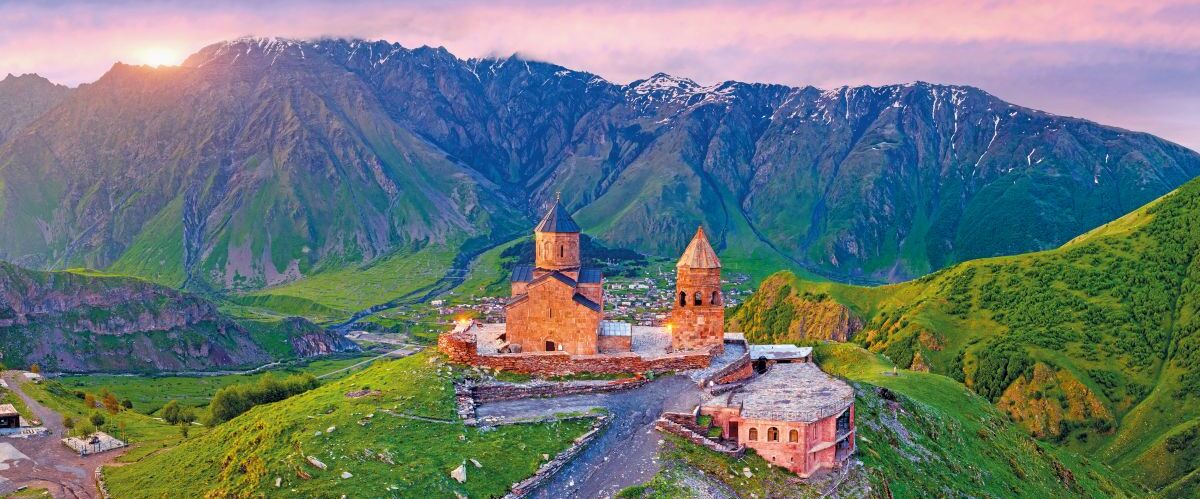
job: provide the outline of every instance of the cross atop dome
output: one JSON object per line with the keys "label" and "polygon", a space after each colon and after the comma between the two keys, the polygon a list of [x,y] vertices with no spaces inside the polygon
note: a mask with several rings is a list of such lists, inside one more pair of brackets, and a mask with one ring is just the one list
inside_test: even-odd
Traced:
{"label": "cross atop dome", "polygon": [[576,233],[580,232],[580,228],[572,218],[568,212],[561,203],[561,197],[560,193],[556,193],[555,201],[551,208],[536,227],[534,232],[567,233]]}

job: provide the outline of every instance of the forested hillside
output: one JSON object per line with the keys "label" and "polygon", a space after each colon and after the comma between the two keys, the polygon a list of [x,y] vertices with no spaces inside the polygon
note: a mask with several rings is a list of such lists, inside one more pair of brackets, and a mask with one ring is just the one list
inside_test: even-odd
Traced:
{"label": "forested hillside", "polygon": [[1159,200],[1051,251],[967,262],[912,282],[873,288],[809,282],[783,272],[762,285],[771,292],[757,294],[730,318],[754,337],[768,337],[795,312],[792,299],[842,302],[867,322],[854,340],[902,365],[953,376],[993,402],[1033,434],[1096,455],[1150,487],[1178,497],[1200,493],[1200,429],[1196,420],[1200,417],[1200,181],[1193,181]]}

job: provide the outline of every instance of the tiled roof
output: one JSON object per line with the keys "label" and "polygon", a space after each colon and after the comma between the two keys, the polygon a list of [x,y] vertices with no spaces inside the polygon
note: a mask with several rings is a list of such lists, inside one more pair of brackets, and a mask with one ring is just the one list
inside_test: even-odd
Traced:
{"label": "tiled roof", "polygon": [[572,287],[576,287],[577,283],[574,279],[558,271],[551,271],[530,281],[530,284],[539,283],[552,278],[557,280]]}
{"label": "tiled roof", "polygon": [[576,294],[572,297],[574,301],[596,312],[600,312],[602,307],[598,304],[586,297],[581,294]]}
{"label": "tiled roof", "polygon": [[531,265],[518,265],[513,268],[511,276],[511,282],[530,282],[533,278],[533,273],[534,267]]}
{"label": "tiled roof", "polygon": [[590,268],[585,268],[580,271],[578,282],[581,283],[598,283],[602,282],[602,272],[600,269]]}
{"label": "tiled roof", "polygon": [[823,372],[817,365],[810,363],[775,364],[764,374],[747,382],[744,386],[704,402],[704,406],[741,408],[740,416],[746,419],[811,423],[827,417],[838,415],[853,403],[854,389],[849,385]]}
{"label": "tiled roof", "polygon": [[702,269],[713,268],[721,268],[721,264],[716,253],[708,241],[703,228],[699,227],[695,235],[678,262],[676,267],[698,268]]}
{"label": "tiled roof", "polygon": [[575,233],[580,232],[580,228],[561,204],[560,200],[556,199],[554,204],[534,230],[537,232],[570,233]]}

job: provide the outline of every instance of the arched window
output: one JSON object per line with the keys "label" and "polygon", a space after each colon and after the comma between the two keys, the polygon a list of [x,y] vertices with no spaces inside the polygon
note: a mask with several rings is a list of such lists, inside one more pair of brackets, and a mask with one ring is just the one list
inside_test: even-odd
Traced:
{"label": "arched window", "polygon": [[718,305],[720,296],[719,295],[719,291],[713,291],[711,296],[710,305]]}
{"label": "arched window", "polygon": [[686,306],[687,302],[687,296],[686,292],[682,291],[681,290],[679,297],[679,305],[682,306]]}
{"label": "arched window", "polygon": [[774,427],[770,427],[767,432],[767,441],[771,442],[775,442],[779,440],[779,434],[778,429]]}
{"label": "arched window", "polygon": [[702,303],[701,293],[697,291],[697,292],[694,293],[694,305],[698,306],[703,304]]}
{"label": "arched window", "polygon": [[757,441],[758,439],[758,432],[756,428],[750,428],[748,431],[748,440],[753,441]]}
{"label": "arched window", "polygon": [[793,443],[797,443],[799,440],[799,434],[798,430],[794,429],[792,429],[789,433],[789,442]]}

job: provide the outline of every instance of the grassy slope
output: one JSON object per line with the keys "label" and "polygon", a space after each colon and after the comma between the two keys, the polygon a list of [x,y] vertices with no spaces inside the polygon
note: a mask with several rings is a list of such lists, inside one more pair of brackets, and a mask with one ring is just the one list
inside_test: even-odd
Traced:
{"label": "grassy slope", "polygon": [[[198,377],[168,376],[157,377],[94,375],[61,377],[56,380],[68,390],[78,390],[95,393],[104,387],[123,400],[128,398],[133,404],[133,410],[145,414],[151,415],[168,402],[174,400],[191,407],[205,407],[217,389],[236,383],[251,383],[268,373],[278,376],[294,373],[309,373],[320,376],[360,362],[370,356],[356,356],[347,358],[316,360],[303,365],[253,374],[242,374]],[[330,377],[334,379],[345,375],[340,373]]]}
{"label": "grassy slope", "polygon": [[[1200,440],[1172,452],[1167,450],[1167,440],[1190,429],[1200,414],[1200,321],[1197,317],[1200,269],[1200,182],[1193,181],[1170,195],[1051,251],[970,261],[911,282],[875,288],[812,282],[784,274],[772,278],[772,286],[786,285],[795,293],[823,294],[849,306],[869,323],[857,340],[906,367],[918,358],[935,371],[957,378],[990,397],[1032,431],[1098,457],[1153,488],[1184,495],[1200,492],[1197,480],[1179,482],[1200,467]],[[1034,367],[1040,365],[1058,378],[1035,380]],[[745,306],[761,313],[771,305],[751,299]]]}
{"label": "grassy slope", "polygon": [[286,313],[295,313],[306,316],[315,314],[317,320],[349,315],[356,311],[400,297],[430,285],[442,277],[451,266],[457,245],[431,245],[414,252],[400,252],[362,267],[348,267],[321,272],[295,282],[250,293],[235,301],[240,304],[257,306]]}
{"label": "grassy slope", "polygon": [[[817,350],[818,360],[826,370],[850,380],[857,388],[858,453],[856,459],[861,460],[866,472],[845,483],[838,493],[849,498],[868,494],[865,485],[869,485],[872,496],[917,497],[954,496],[992,497],[1118,497],[1138,494],[1127,482],[1115,477],[1109,468],[1047,443],[1036,442],[984,400],[945,376],[902,370],[890,377],[891,365],[883,358],[850,344],[823,344]],[[769,464],[752,452],[737,461],[675,438],[664,447],[663,458],[669,463],[681,463],[697,469],[729,486],[743,497],[822,497],[829,483],[822,480],[806,483],[797,481],[793,475]],[[627,497],[693,497],[690,491],[678,484],[677,469],[670,466],[647,486],[625,491]],[[889,389],[896,403],[887,402],[879,388]],[[749,467],[752,477],[745,476],[744,469]]]}
{"label": "grassy slope", "polygon": [[[385,414],[383,410],[449,420],[455,419],[452,379],[459,374],[427,353],[377,364],[367,370],[281,402],[258,407],[178,447],[129,466],[105,470],[111,492],[117,497],[240,496],[371,496],[446,497],[458,492],[473,497],[501,496],[511,484],[533,473],[544,454],[556,454],[591,426],[584,422],[508,426],[486,432],[464,426],[456,421],[446,424],[407,419]],[[482,469],[468,463],[468,480],[464,485],[453,481],[448,472],[470,458],[480,461]],[[381,396],[349,399],[342,394],[367,387],[382,391]],[[311,454],[330,466],[322,471],[302,461]],[[298,478],[298,469],[312,475],[311,481]],[[275,477],[283,478],[284,488],[273,488]],[[387,453],[395,464],[389,464],[379,455]],[[342,472],[350,472],[354,477],[341,479]]]}

